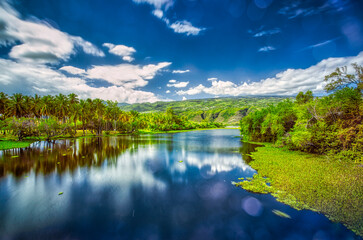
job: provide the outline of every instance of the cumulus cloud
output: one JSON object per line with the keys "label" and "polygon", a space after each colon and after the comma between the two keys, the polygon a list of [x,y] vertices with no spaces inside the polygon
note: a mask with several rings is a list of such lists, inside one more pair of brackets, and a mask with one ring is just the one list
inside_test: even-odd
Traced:
{"label": "cumulus cloud", "polygon": [[58,70],[62,70],[73,75],[82,75],[86,73],[87,72],[83,69],[77,68],[78,67],[68,66],[64,66],[62,67]]}
{"label": "cumulus cloud", "polygon": [[[65,94],[74,93],[78,94],[82,98],[99,98],[105,100],[115,100],[119,102],[135,103],[144,102],[155,102],[160,100],[154,93],[132,89],[132,87],[144,85],[144,81],[140,84],[139,80],[130,79],[135,83],[115,85],[108,87],[93,87],[87,84],[88,78],[92,76],[93,72],[85,71],[81,69],[68,66],[61,68],[63,71],[72,72],[76,74],[82,73],[82,76],[76,77],[68,77],[60,72],[44,64],[37,64],[26,62],[16,62],[12,60],[0,59],[0,83],[2,90],[10,94],[21,91],[24,94],[35,94],[40,92],[44,94],[57,94],[61,93]],[[151,79],[155,74],[151,70],[157,71],[163,64],[152,67],[137,67],[132,69],[137,72],[132,75],[138,78],[146,78]],[[18,86],[22,86],[20,90]]]}
{"label": "cumulus cloud", "polygon": [[17,12],[5,2],[0,3],[0,22],[2,26],[0,29],[0,45],[13,46],[10,51],[9,56],[14,59],[31,62],[53,63],[62,60],[67,60],[71,55],[75,53],[77,46],[81,48],[85,53],[96,56],[104,57],[104,53],[91,43],[79,37],[70,35],[54,28],[47,23],[39,20],[33,17],[31,20],[22,20]]}
{"label": "cumulus cloud", "polygon": [[132,47],[130,47],[123,45],[116,45],[109,43],[104,43],[103,46],[109,48],[109,52],[112,54],[120,56],[123,60],[129,62],[131,62],[135,59],[131,56],[137,51]]}
{"label": "cumulus cloud", "polygon": [[202,31],[206,29],[204,28],[199,28],[194,26],[189,22],[185,20],[181,21],[177,21],[168,26],[175,31],[173,32],[180,33],[184,33],[189,36],[190,35],[197,35]]}
{"label": "cumulus cloud", "polygon": [[323,93],[325,84],[324,81],[324,77],[334,71],[338,67],[349,66],[353,63],[357,63],[359,65],[363,65],[363,50],[359,55],[351,57],[331,58],[323,60],[317,64],[305,69],[288,69],[275,75],[275,77],[264,79],[257,82],[244,83],[239,85],[229,81],[211,80],[211,86],[207,87],[201,84],[194,88],[183,91],[177,91],[177,95],[194,95],[202,93],[205,93],[213,95],[244,96],[264,96],[278,95],[282,96],[291,95],[296,95],[298,92],[310,90],[316,94]]}
{"label": "cumulus cloud", "polygon": [[168,85],[167,83],[167,87],[183,88],[187,86],[189,84],[189,80],[188,82],[179,82],[175,80],[171,80],[170,80]]}
{"label": "cumulus cloud", "polygon": [[127,64],[113,65],[94,66],[86,71],[86,77],[90,79],[101,79],[118,86],[122,86],[128,88],[142,87],[147,85],[149,80],[154,78],[158,71],[170,65],[170,62],[163,62],[156,65],[152,64],[143,66]]}
{"label": "cumulus cloud", "polygon": [[170,93],[170,90],[167,90],[166,92],[167,94]]}
{"label": "cumulus cloud", "polygon": [[173,70],[172,73],[175,74],[181,74],[190,72],[190,70],[188,69],[186,70]]}
{"label": "cumulus cloud", "polygon": [[267,52],[271,51],[276,50],[276,48],[272,46],[263,46],[265,47],[261,47],[258,51],[259,52]]}
{"label": "cumulus cloud", "polygon": [[162,10],[158,9],[155,9],[153,12],[152,11],[153,15],[160,19],[162,19],[164,14]]}
{"label": "cumulus cloud", "polygon": [[188,99],[184,96],[183,95],[182,101],[186,101]]}

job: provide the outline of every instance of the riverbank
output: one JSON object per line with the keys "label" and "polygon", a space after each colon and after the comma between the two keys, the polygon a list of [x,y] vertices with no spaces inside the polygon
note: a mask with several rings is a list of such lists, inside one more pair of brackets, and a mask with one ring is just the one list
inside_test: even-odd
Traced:
{"label": "riverbank", "polygon": [[325,214],[330,220],[342,223],[357,234],[363,237],[363,166],[347,161],[341,161],[324,156],[303,153],[274,147],[269,144],[264,147],[257,148],[257,151],[251,154],[254,160],[249,163],[259,173],[252,179],[248,179],[242,182],[235,184],[249,191],[260,193],[271,193],[279,201],[298,209],[308,209]]}
{"label": "riverbank", "polygon": [[[33,138],[27,138],[23,141],[17,141],[15,136],[9,134],[7,135],[0,135],[0,150],[5,150],[9,149],[22,148],[28,147],[32,143],[37,141],[41,141],[45,140],[45,137]],[[151,134],[176,133],[184,132],[197,131],[207,130],[220,129],[225,129],[223,128],[202,128],[198,129],[178,130],[164,131],[160,131],[140,130],[134,133],[120,133],[116,131],[112,131],[104,132],[100,137],[116,136],[130,135]],[[87,130],[84,136],[82,130],[77,130],[77,133],[72,137],[63,135],[52,138],[52,140],[61,139],[72,138],[95,137],[99,137],[99,136]]]}

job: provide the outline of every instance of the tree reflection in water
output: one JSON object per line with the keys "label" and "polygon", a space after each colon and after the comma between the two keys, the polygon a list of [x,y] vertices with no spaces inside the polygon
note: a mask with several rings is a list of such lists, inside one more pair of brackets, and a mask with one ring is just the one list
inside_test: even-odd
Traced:
{"label": "tree reflection in water", "polygon": [[101,137],[44,141],[33,143],[30,147],[21,149],[15,149],[0,151],[0,178],[10,174],[16,177],[21,177],[33,171],[36,174],[49,174],[55,172],[62,174],[68,170],[71,174],[80,167],[100,167],[104,164],[111,165],[116,163],[118,157],[128,149],[132,150],[136,150],[139,145],[147,145],[164,142],[165,140],[159,138],[157,139],[150,136],[136,137],[126,136],[120,137]]}

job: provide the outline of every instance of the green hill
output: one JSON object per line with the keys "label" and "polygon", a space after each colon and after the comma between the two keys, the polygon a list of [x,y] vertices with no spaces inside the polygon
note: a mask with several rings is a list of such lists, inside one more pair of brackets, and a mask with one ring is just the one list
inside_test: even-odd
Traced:
{"label": "green hill", "polygon": [[260,108],[268,106],[270,104],[275,104],[287,98],[285,97],[232,97],[228,98],[220,98],[200,99],[180,101],[147,103],[143,103],[120,106],[123,111],[130,111],[132,110],[140,112],[165,112],[167,108],[171,107],[176,114],[182,114],[188,117],[190,120],[198,122],[204,121],[226,123],[224,124],[233,125],[238,124],[239,120],[246,115],[248,111],[251,107],[256,108]]}

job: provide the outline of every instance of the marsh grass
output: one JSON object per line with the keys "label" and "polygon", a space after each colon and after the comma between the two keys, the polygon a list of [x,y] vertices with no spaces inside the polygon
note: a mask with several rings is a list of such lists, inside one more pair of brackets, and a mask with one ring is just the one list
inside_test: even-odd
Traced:
{"label": "marsh grass", "polygon": [[252,153],[253,161],[248,164],[259,172],[252,178],[236,184],[247,190],[259,193],[270,193],[277,198],[277,200],[289,205],[299,210],[304,209],[308,209],[325,214],[330,220],[342,223],[359,235],[363,237],[363,166],[347,161],[341,161],[324,156],[303,153],[295,151],[291,151],[281,148],[277,148],[267,144],[265,147],[259,147],[257,151]]}

